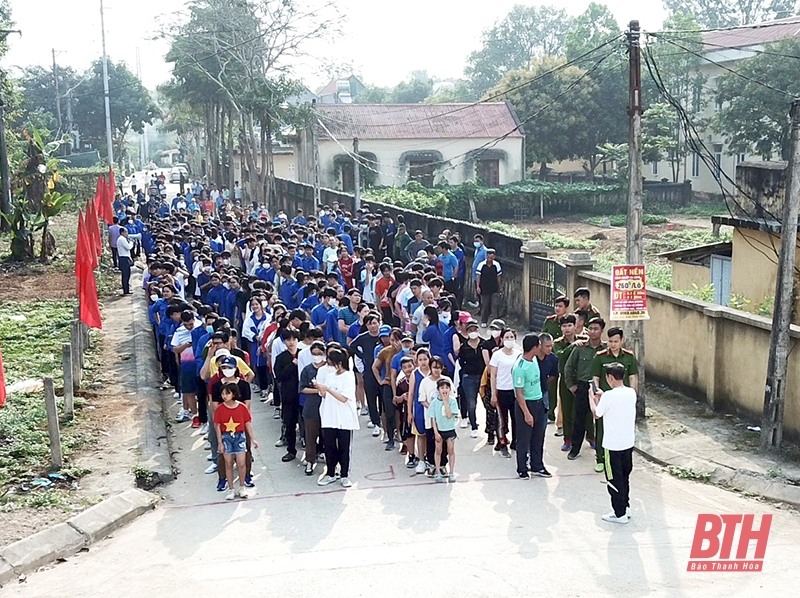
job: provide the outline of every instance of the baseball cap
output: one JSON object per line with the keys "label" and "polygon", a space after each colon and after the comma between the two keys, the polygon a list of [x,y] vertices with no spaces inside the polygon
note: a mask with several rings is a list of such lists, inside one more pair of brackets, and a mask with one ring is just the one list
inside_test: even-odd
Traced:
{"label": "baseball cap", "polygon": [[217,361],[218,360],[222,357],[230,357],[231,355],[230,351],[224,348],[217,350],[214,357]]}
{"label": "baseball cap", "polygon": [[414,335],[408,332],[407,332],[403,334],[401,338],[401,342],[409,341],[414,343],[415,339]]}
{"label": "baseball cap", "polygon": [[497,329],[498,330],[502,330],[506,328],[506,323],[501,319],[496,319],[491,322],[489,328]]}
{"label": "baseball cap", "polygon": [[472,328],[476,328],[479,326],[478,323],[475,319],[470,318],[466,323],[466,327],[467,329]]}
{"label": "baseball cap", "polygon": [[379,332],[379,336],[382,337],[389,336],[391,333],[391,327],[388,325],[383,324],[385,325],[380,326]]}
{"label": "baseball cap", "polygon": [[237,361],[234,357],[229,355],[223,358],[220,363],[220,367],[225,368],[234,368],[238,367]]}
{"label": "baseball cap", "polygon": [[466,311],[462,311],[458,312],[458,318],[459,322],[463,323],[468,322],[472,320],[472,316],[470,312]]}

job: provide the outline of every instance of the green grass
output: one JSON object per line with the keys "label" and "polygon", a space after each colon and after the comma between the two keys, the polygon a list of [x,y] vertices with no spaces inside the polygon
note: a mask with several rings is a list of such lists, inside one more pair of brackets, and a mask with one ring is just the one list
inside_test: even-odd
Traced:
{"label": "green grass", "polygon": [[657,238],[649,240],[647,244],[647,253],[658,253],[683,249],[694,246],[719,242],[729,242],[733,239],[731,233],[723,233],[718,237],[714,237],[711,230],[691,229],[693,230],[670,231],[666,231]]}
{"label": "green grass", "polygon": [[[653,259],[646,259],[646,281],[648,288],[659,288],[665,290],[671,290],[672,274],[672,264],[663,260]],[[595,254],[591,257],[596,260],[595,270],[602,273],[611,274],[613,266],[624,264],[626,260],[624,254],[618,252],[609,251]]]}
{"label": "green grass", "polygon": [[482,224],[488,228],[494,230],[513,236],[524,239],[530,237],[530,231],[501,221],[487,221]]}
{"label": "green grass", "polygon": [[[593,216],[585,219],[585,222],[597,226],[603,226],[603,221],[607,218],[611,227],[625,227],[627,223],[627,215],[614,214],[616,215],[604,216]],[[643,225],[654,225],[663,224],[668,222],[668,218],[664,216],[648,214],[643,215]]]}
{"label": "green grass", "polygon": [[723,201],[696,201],[685,207],[677,207],[651,202],[647,202],[646,208],[648,213],[664,215],[676,215],[706,217],[710,217],[716,215],[724,215],[729,213],[728,209]]}
{"label": "green grass", "polygon": [[597,241],[585,239],[577,239],[559,233],[555,233],[544,231],[537,232],[537,238],[544,242],[550,249],[573,249],[589,251],[597,248],[599,244]]}

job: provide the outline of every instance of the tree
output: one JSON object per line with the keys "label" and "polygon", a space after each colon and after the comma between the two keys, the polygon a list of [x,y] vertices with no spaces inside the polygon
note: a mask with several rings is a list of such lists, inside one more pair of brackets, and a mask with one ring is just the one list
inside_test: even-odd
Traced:
{"label": "tree", "polygon": [[[14,124],[15,128],[38,129],[46,139],[51,139],[58,134],[58,114],[54,76],[51,67],[31,66],[23,69],[21,76],[16,79],[16,84],[20,92],[21,100]],[[82,79],[71,67],[58,67],[59,87],[61,98],[62,124],[66,113],[66,91],[78,86]],[[62,127],[62,134],[66,127]]]}
{"label": "tree", "polygon": [[408,81],[403,81],[396,85],[391,91],[389,95],[389,101],[393,103],[421,103],[430,95],[433,89],[433,81],[428,75],[426,71],[413,71]]}
{"label": "tree", "polygon": [[566,67],[531,84],[527,84],[544,73],[564,64],[566,59],[547,56],[534,60],[529,70],[510,71],[488,95],[492,97],[496,95],[511,102],[523,124],[526,135],[526,166],[538,164],[541,179],[547,174],[547,163],[581,157],[588,144],[587,133],[590,127],[586,105],[591,102],[596,92],[596,86],[583,69],[575,66]]}
{"label": "tree", "polygon": [[534,58],[563,55],[565,38],[571,25],[571,19],[564,10],[549,6],[542,7],[515,5],[506,17],[482,33],[481,49],[470,54],[464,76],[469,80],[472,93],[475,98],[483,96],[488,89],[497,84],[510,71],[528,68]]}
{"label": "tree", "polygon": [[664,5],[672,15],[693,15],[701,27],[713,29],[752,24],[791,16],[797,14],[797,0],[664,0]]}
{"label": "tree", "polygon": [[[767,160],[777,156],[788,160],[790,146],[788,110],[791,98],[800,96],[800,60],[780,56],[800,56],[800,40],[792,38],[764,46],[766,52],[740,62],[736,67],[737,75],[729,72],[717,80],[716,101],[722,105],[712,122],[714,129],[726,138],[729,153],[754,153]],[[773,89],[768,88],[759,82],[767,82]]]}
{"label": "tree", "polygon": [[[108,64],[109,93],[113,148],[116,159],[121,161],[125,152],[125,137],[131,130],[142,134],[145,123],[150,124],[160,116],[160,111],[148,92],[124,62],[115,63],[109,59]],[[86,81],[75,96],[76,100],[73,110],[74,121],[81,132],[81,137],[98,149],[101,155],[106,155],[106,132],[102,64],[102,60],[97,59],[85,75]]]}

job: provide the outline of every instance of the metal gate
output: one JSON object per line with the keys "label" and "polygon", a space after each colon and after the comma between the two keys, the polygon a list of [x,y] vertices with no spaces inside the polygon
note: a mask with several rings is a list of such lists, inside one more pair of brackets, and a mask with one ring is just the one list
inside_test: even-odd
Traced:
{"label": "metal gate", "polygon": [[530,306],[529,310],[530,322],[530,329],[534,331],[541,331],[546,317],[554,313],[554,303],[556,298],[567,293],[567,271],[566,266],[554,260],[541,257],[532,257],[530,272]]}

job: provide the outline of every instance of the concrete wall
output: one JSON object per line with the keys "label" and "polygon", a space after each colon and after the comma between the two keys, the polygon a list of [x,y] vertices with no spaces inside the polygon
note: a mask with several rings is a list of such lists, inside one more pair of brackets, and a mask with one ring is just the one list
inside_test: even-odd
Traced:
{"label": "concrete wall", "polygon": [[[735,413],[759,423],[762,413],[772,320],[658,289],[649,289],[648,294],[649,320],[644,323],[647,376],[705,402],[718,411]],[[800,351],[790,351],[784,426],[787,437],[800,439]],[[604,315],[609,313],[610,276],[594,272],[580,271],[577,281],[591,290],[593,303]],[[800,338],[800,327],[792,325],[791,329],[792,347]]]}
{"label": "concrete wall", "polygon": [[731,283],[731,293],[744,295],[754,303],[758,303],[768,296],[774,296],[775,292],[777,276],[777,256],[780,251],[780,237],[764,232],[734,227],[733,238]]}
{"label": "concrete wall", "polygon": [[680,262],[672,262],[672,291],[679,291],[692,290],[694,285],[701,288],[711,283],[711,272],[710,268],[704,266],[684,263]]}
{"label": "concrete wall", "polygon": [[[297,169],[295,156],[293,152],[282,151],[273,154],[273,161],[276,177],[293,181],[297,180]],[[242,170],[243,155],[236,153],[233,158],[234,176],[234,180],[243,181]]]}

